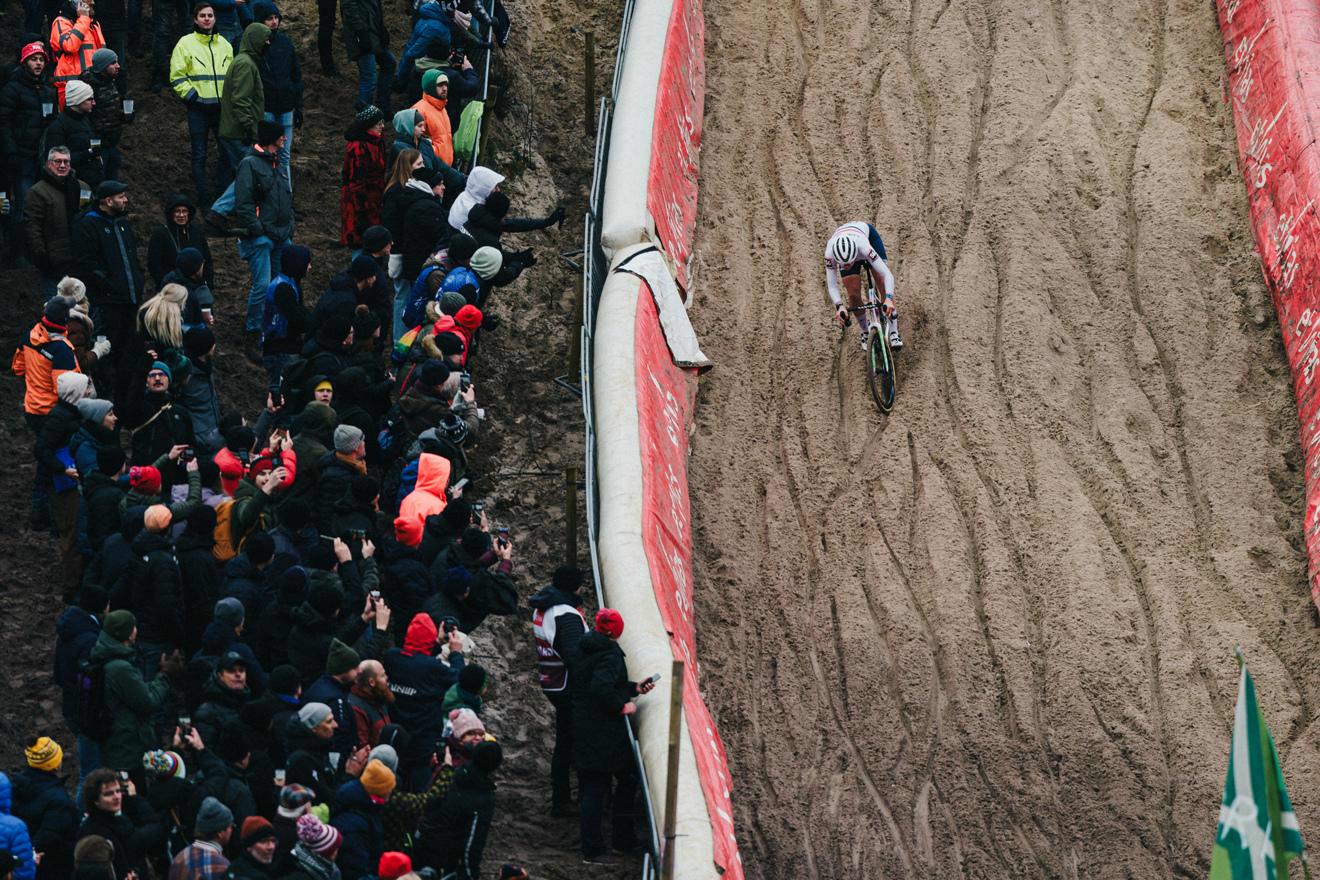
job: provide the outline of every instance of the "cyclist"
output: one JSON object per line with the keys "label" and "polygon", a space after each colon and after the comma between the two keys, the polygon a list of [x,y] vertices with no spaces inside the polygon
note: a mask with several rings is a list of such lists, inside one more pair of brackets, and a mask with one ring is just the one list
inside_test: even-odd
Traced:
{"label": "cyclist", "polygon": [[[877,287],[883,289],[883,298],[880,307],[884,316],[891,349],[897,351],[904,346],[898,330],[897,315],[894,297],[894,278],[886,264],[886,252],[880,236],[874,226],[861,220],[842,224],[832,235],[825,248],[825,263],[828,294],[836,310],[836,321],[841,328],[849,323],[848,307],[857,308],[862,306],[861,275],[864,265],[871,271]],[[869,330],[867,313],[858,311],[862,349],[866,350]],[[840,280],[847,294],[848,306],[844,305],[840,292]]]}

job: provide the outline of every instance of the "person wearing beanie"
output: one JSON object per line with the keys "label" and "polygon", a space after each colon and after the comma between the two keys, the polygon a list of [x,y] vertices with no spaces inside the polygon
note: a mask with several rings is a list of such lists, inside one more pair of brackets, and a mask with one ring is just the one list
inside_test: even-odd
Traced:
{"label": "person wearing beanie", "polygon": [[145,769],[159,777],[178,779],[185,779],[187,775],[186,765],[181,755],[175,751],[153,750],[144,754],[142,763]]}
{"label": "person wearing beanie", "polygon": [[461,630],[470,633],[479,628],[489,614],[516,614],[518,589],[513,577],[513,542],[501,533],[494,542],[490,534],[475,526],[468,526],[458,539],[442,550],[431,565],[432,578],[441,588],[424,605],[428,612],[441,617],[448,616],[458,619]]}
{"label": "person wearing beanie", "polygon": [[[57,296],[46,304],[42,316],[28,332],[27,343],[20,347],[12,363],[13,371],[24,380],[24,417],[36,441],[34,455],[38,462],[32,487],[30,528],[49,529],[51,522],[50,496],[56,476],[67,469],[56,453],[60,446],[48,447],[49,442],[65,444],[77,429],[79,421],[76,405],[83,395],[79,394],[66,405],[62,405],[58,390],[59,384],[74,382],[64,376],[80,377],[86,382],[78,362],[75,348],[66,335],[70,302]],[[52,436],[42,444],[48,418],[53,412],[56,416]]]}
{"label": "person wearing beanie", "polygon": [[80,477],[83,481],[97,468],[97,453],[104,448],[118,449],[118,420],[114,405],[111,401],[98,398],[85,398],[76,404],[82,422],[70,441],[69,448]]}
{"label": "person wearing beanie", "polygon": [[104,446],[97,450],[95,468],[85,476],[82,483],[84,516],[80,525],[85,528],[78,540],[94,554],[99,552],[108,537],[119,530],[120,522],[120,503],[127,490],[122,479],[127,469],[127,458],[118,446]]}
{"label": "person wearing beanie", "polygon": [[[98,638],[109,603],[107,591],[89,583],[80,590],[77,604],[66,607],[56,624],[54,676],[62,696],[62,711],[66,724],[76,735],[80,767],[90,769],[100,764],[100,747],[96,740],[84,733],[78,721],[79,687],[78,669],[89,658]],[[40,737],[38,752],[55,761],[52,767],[43,760],[40,766],[33,763],[33,752],[25,752],[30,767],[58,773],[63,759],[63,752],[59,745],[47,737]]]}
{"label": "person wearing beanie", "polygon": [[302,283],[312,263],[310,250],[306,246],[292,244],[285,248],[281,258],[280,272],[272,277],[264,293],[262,320],[258,349],[253,350],[260,358],[259,362],[267,371],[268,387],[274,398],[278,400],[284,367],[300,353],[310,326],[310,318],[303,304]]}
{"label": "person wearing beanie", "polygon": [[446,693],[442,708],[447,713],[460,708],[467,708],[479,717],[483,707],[482,694],[487,686],[488,674],[485,668],[477,664],[469,664],[461,671],[457,681]]}
{"label": "person wearing beanie", "polygon": [[338,829],[324,823],[314,815],[303,815],[296,821],[297,841],[290,854],[290,864],[295,871],[300,871],[302,876],[316,880],[332,880],[346,876],[336,867],[335,861],[341,847],[342,837]]}
{"label": "person wearing beanie", "polygon": [[253,743],[259,745],[275,767],[284,767],[287,761],[284,743],[284,734],[290,719],[296,716],[302,705],[302,688],[296,669],[285,663],[272,669],[267,676],[265,692],[245,706],[240,712],[241,720],[253,736]]}
{"label": "person wearing beanie", "polygon": [[517,278],[522,270],[536,264],[536,257],[531,249],[514,252],[503,250],[501,241],[503,233],[510,232],[514,233],[545,229],[556,224],[562,225],[565,214],[563,207],[558,207],[550,214],[543,218],[509,217],[510,201],[503,192],[493,192],[484,204],[472,206],[466,228],[480,246],[496,248],[503,256],[501,273],[495,282],[496,286],[504,286]]}
{"label": "person wearing beanie", "polygon": [[470,708],[461,708],[448,711],[450,731],[447,743],[453,765],[457,770],[471,760],[474,748],[485,739],[487,732],[481,720]]}
{"label": "person wearing beanie", "polygon": [[382,853],[379,863],[377,873],[378,880],[397,880],[412,872],[412,861],[405,853],[394,851],[387,851]]}
{"label": "person wearing beanie", "polygon": [[281,125],[286,143],[279,150],[280,167],[287,177],[295,129],[303,123],[303,79],[296,48],[291,40],[281,31],[282,15],[276,4],[270,0],[257,0],[251,7],[253,21],[263,23],[272,33],[262,59],[261,73],[264,96],[264,120]]}
{"label": "person wearing beanie", "polygon": [[50,48],[43,40],[35,39],[22,45],[17,54],[17,63],[0,90],[0,138],[3,143],[10,170],[11,192],[14,199],[9,254],[20,266],[26,254],[23,240],[24,196],[38,178],[44,155],[38,156],[40,140],[48,121],[43,105],[55,105],[58,97],[47,71]]}
{"label": "person wearing beanie", "polygon": [[124,413],[124,423],[131,436],[132,460],[138,462],[154,462],[170,454],[175,446],[193,446],[193,430],[188,415],[176,404],[173,391],[174,367],[158,360],[151,363],[147,370],[145,382],[129,400]]}
{"label": "person wearing beanie", "polygon": [[448,663],[442,660],[437,649],[438,629],[430,614],[418,613],[410,620],[401,648],[391,648],[385,652],[382,663],[395,692],[395,701],[391,709],[392,718],[410,734],[410,742],[399,749],[404,789],[415,792],[423,790],[431,776],[431,759],[435,751],[435,744],[443,738],[447,715],[440,709],[444,695],[464,667],[463,633],[446,627],[444,648],[448,649]]}
{"label": "person wearing beanie", "polygon": [[273,876],[275,858],[279,847],[279,841],[277,833],[271,822],[260,816],[250,816],[241,823],[239,833],[241,853],[230,865],[225,880],[267,880]]}
{"label": "person wearing beanie", "polygon": [[101,140],[99,149],[106,179],[119,179],[122,157],[119,147],[123,128],[127,119],[123,103],[123,92],[128,80],[123,74],[119,56],[111,48],[102,48],[93,53],[91,68],[81,77],[93,90],[94,105],[90,114],[90,122],[95,136]]}
{"label": "person wearing beanie", "polygon": [[[393,746],[382,742],[371,749],[368,756],[369,761],[378,761],[397,774],[399,762],[398,752]],[[397,728],[399,725],[385,725]]]}
{"label": "person wearing beanie", "polygon": [[[63,372],[55,383],[57,401],[41,420],[34,452],[42,478],[44,501],[58,538],[62,566],[65,598],[71,600],[80,579],[82,565],[77,552],[76,542],[80,503],[78,488],[78,473],[68,447],[83,421],[77,405],[90,393],[90,379],[78,372]],[[34,492],[34,510],[39,502]]]}
{"label": "person wearing beanie", "polygon": [[582,607],[581,589],[585,581],[584,573],[575,564],[556,568],[550,585],[532,595],[527,601],[532,613],[533,634],[537,659],[537,675],[541,690],[555,711],[555,737],[551,760],[552,803],[551,815],[560,817],[576,815],[572,802],[570,775],[573,761],[574,737],[573,705],[569,689],[572,667],[578,655],[580,641],[588,629]]}
{"label": "person wearing beanie", "polygon": [[72,79],[64,84],[65,103],[62,109],[48,125],[39,151],[44,154],[54,147],[63,146],[70,150],[73,174],[93,188],[108,179],[100,150],[92,148],[92,140],[97,137],[92,124],[92,117],[95,101],[95,92],[93,86],[84,80],[89,77],[84,73],[84,79]]}
{"label": "person wearing beanie", "polygon": [[471,269],[485,282],[491,281],[500,271],[503,261],[503,256],[498,249],[486,245],[477,249],[471,260]]}
{"label": "person wearing beanie", "polygon": [[114,847],[107,838],[97,835],[91,835],[79,839],[72,850],[72,858],[71,867],[75,866],[79,869],[88,868],[100,868],[106,871],[102,876],[108,878],[113,876]]}
{"label": "person wearing beanie", "polygon": [[395,775],[379,761],[369,761],[358,778],[347,781],[338,790],[332,825],[341,832],[343,842],[336,862],[345,877],[365,877],[378,865],[383,849],[384,832],[381,807],[388,799],[396,784]]}
{"label": "person wearing beanie", "polygon": [[369,105],[360,109],[345,134],[346,143],[341,170],[340,203],[341,233],[340,244],[359,249],[364,256],[370,257],[372,251],[365,246],[364,235],[369,228],[379,226],[386,171],[386,147],[383,141],[384,121],[382,111],[375,106]]}
{"label": "person wearing beanie", "polygon": [[427,70],[422,77],[422,96],[412,107],[425,119],[426,133],[430,140],[433,152],[438,161],[452,167],[454,163],[454,152],[452,123],[447,112],[449,84],[447,75],[439,70]]}
{"label": "person wearing beanie", "polygon": [[[314,508],[317,527],[323,533],[332,533],[334,519],[340,507],[348,501],[354,479],[367,475],[367,449],[363,430],[351,425],[341,424],[335,428],[333,435],[333,452],[323,457],[320,463],[320,476],[316,491]],[[364,559],[360,567],[364,573],[368,559]]]}
{"label": "person wearing beanie", "polygon": [[229,866],[229,861],[224,855],[224,849],[228,845],[234,830],[234,816],[230,809],[214,797],[208,796],[202,801],[194,821],[194,841],[175,856],[171,864],[170,876],[184,878],[204,878],[222,875]]}
{"label": "person wearing beanie", "polygon": [[314,793],[308,788],[295,784],[289,784],[280,789],[276,811],[272,823],[278,840],[274,866],[274,876],[285,877],[294,870],[291,860],[291,851],[298,842],[297,823],[301,817],[308,814],[313,805]]}
{"label": "person wearing beanie", "polygon": [[213,324],[214,294],[210,283],[207,279],[209,270],[206,257],[200,249],[193,247],[185,247],[176,253],[174,265],[164,276],[162,285],[177,284],[185,290],[187,295],[182,307],[182,320],[185,325]]}
{"label": "person wearing beanie", "polygon": [[[105,615],[102,630],[90,654],[91,662],[103,665],[107,705],[114,709],[109,737],[103,743],[101,761],[104,766],[127,768],[139,766],[144,753],[158,746],[154,720],[172,694],[171,678],[179,678],[184,663],[180,655],[144,645],[138,640],[139,619],[132,611],[117,610]],[[146,661],[160,670],[149,682],[140,670]],[[181,632],[181,624],[175,623],[174,636]],[[144,531],[134,539],[134,546],[140,536],[152,534]],[[151,535],[156,539],[164,540],[161,536]]]}
{"label": "person wearing beanie", "polygon": [[473,751],[473,760],[455,771],[451,788],[437,809],[427,810],[421,825],[421,840],[417,852],[419,863],[439,868],[440,874],[471,880],[482,876],[481,865],[487,836],[494,816],[496,788],[494,778],[503,760],[501,745],[492,741],[483,741]]}
{"label": "person wearing beanie", "polygon": [[629,851],[636,846],[632,810],[638,782],[629,740],[626,716],[636,712],[635,698],[655,687],[650,680],[635,682],[628,679],[625,655],[617,641],[624,629],[623,617],[615,610],[602,607],[595,617],[595,629],[582,637],[569,684],[574,716],[574,761],[581,789],[581,835],[584,859],[590,863],[609,860],[602,829],[604,803],[612,788],[613,816],[613,850]]}
{"label": "person wearing beanie", "polygon": [[[280,165],[279,152],[284,145],[283,126],[263,119],[258,125],[256,141],[239,164],[234,189],[233,225],[239,235],[240,256],[248,263],[250,279],[244,329],[250,336],[253,349],[258,344],[263,330],[266,296],[273,275],[281,265],[282,251],[291,244],[294,222],[291,186],[288,170]],[[258,27],[266,33],[261,39],[263,45],[269,38],[269,29],[263,25],[255,24],[248,27]]]}

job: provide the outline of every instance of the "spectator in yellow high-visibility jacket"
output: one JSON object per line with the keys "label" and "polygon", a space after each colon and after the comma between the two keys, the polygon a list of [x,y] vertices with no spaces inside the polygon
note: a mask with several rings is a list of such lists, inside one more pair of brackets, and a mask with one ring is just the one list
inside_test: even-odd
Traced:
{"label": "spectator in yellow high-visibility jacket", "polygon": [[208,187],[206,168],[208,139],[214,134],[218,138],[221,111],[220,103],[225,77],[233,58],[232,45],[215,31],[215,10],[210,4],[199,3],[194,10],[194,32],[179,39],[172,53],[169,74],[171,87],[187,107],[187,116],[191,147],[191,172],[200,205],[209,206],[208,194],[213,196],[225,191],[235,171],[216,141],[220,158],[214,189]]}

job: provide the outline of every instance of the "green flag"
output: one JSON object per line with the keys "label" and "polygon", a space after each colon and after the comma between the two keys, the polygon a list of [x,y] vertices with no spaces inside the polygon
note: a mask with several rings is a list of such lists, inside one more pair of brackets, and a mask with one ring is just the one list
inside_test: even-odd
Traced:
{"label": "green flag", "polygon": [[1274,743],[1259,709],[1252,679],[1240,655],[1240,679],[1228,768],[1211,863],[1210,880],[1272,880],[1288,876],[1287,865],[1290,860],[1304,856],[1304,845],[1299,825],[1288,796]]}

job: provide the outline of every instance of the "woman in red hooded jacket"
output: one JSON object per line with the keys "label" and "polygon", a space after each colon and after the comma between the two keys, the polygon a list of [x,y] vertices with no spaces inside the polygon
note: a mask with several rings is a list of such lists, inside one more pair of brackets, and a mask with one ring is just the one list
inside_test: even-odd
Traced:
{"label": "woman in red hooded jacket", "polygon": [[451,469],[449,460],[439,455],[425,452],[419,458],[416,488],[404,498],[394,523],[397,541],[414,548],[421,544],[426,517],[443,512],[448,502],[446,491]]}
{"label": "woman in red hooded jacket", "polygon": [[368,106],[358,113],[345,135],[346,143],[341,173],[341,245],[360,247],[365,229],[380,223],[386,171],[386,149],[382,139],[384,125],[382,112],[374,106]]}

